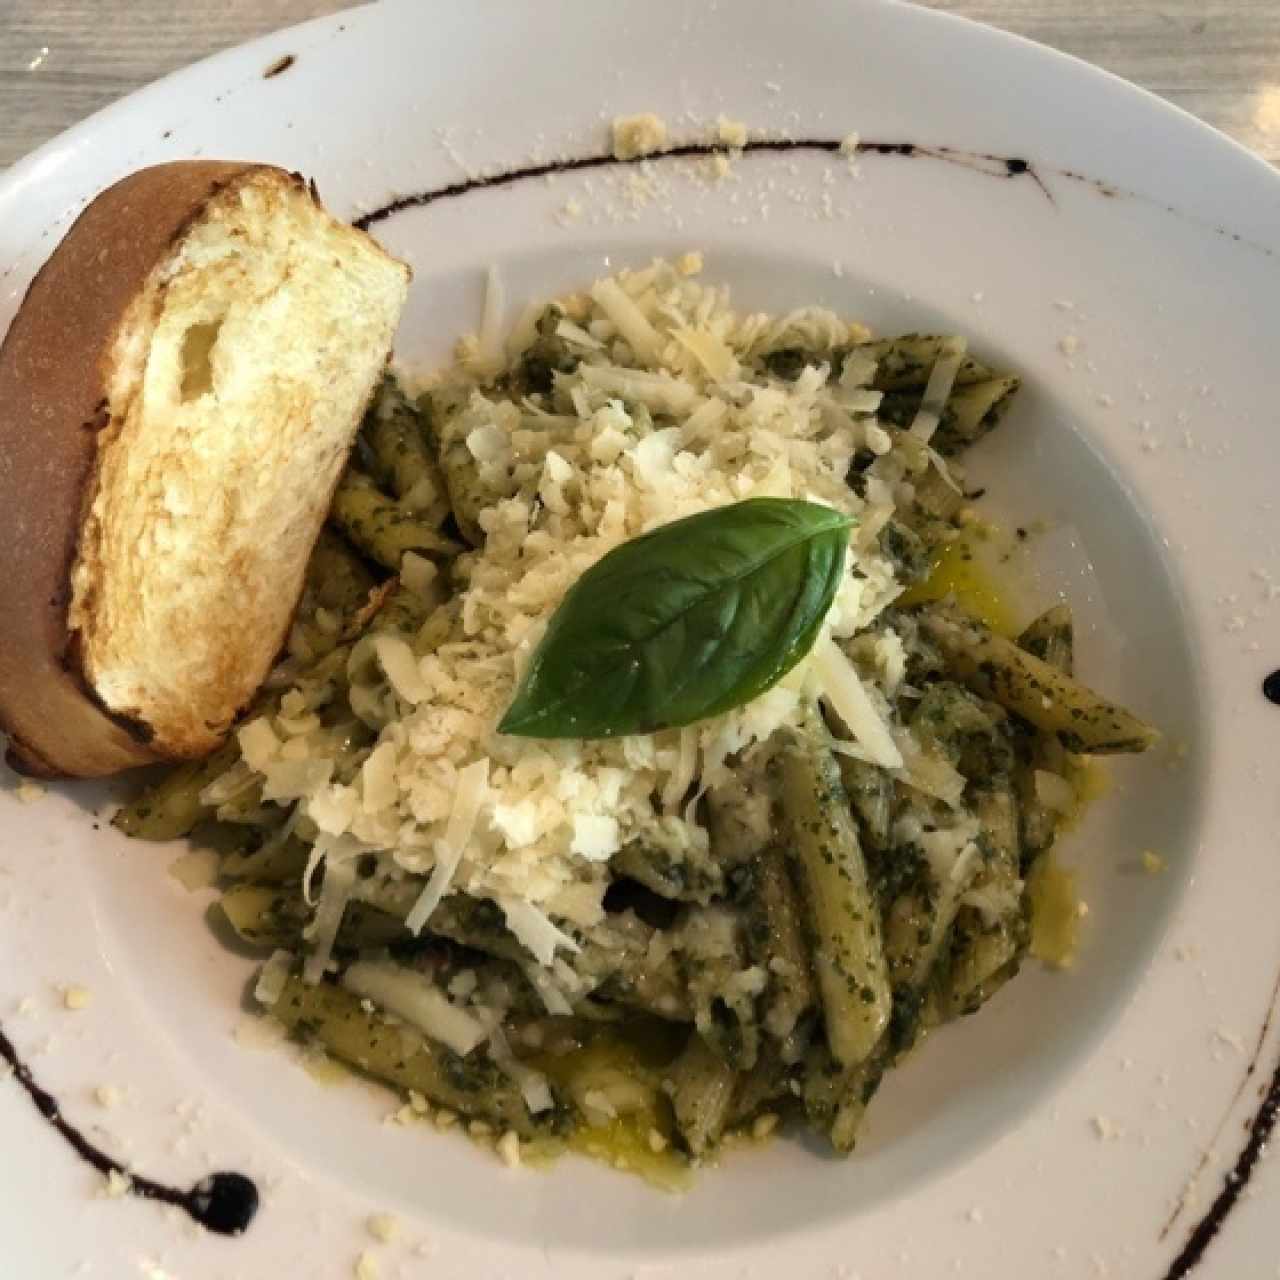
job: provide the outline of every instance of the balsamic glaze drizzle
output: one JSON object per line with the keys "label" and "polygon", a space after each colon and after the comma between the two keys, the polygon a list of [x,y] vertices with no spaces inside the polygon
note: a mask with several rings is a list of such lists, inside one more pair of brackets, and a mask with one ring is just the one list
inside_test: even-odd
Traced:
{"label": "balsamic glaze drizzle", "polygon": [[242,1234],[252,1222],[259,1205],[259,1194],[252,1180],[236,1172],[218,1172],[208,1176],[187,1190],[169,1186],[132,1172],[91,1143],[82,1132],[63,1118],[57,1099],[38,1084],[6,1035],[0,1029],[0,1057],[12,1070],[13,1077],[28,1096],[40,1114],[64,1139],[84,1161],[105,1176],[115,1173],[128,1178],[130,1194],[181,1208],[197,1223],[215,1233],[234,1236]]}
{"label": "balsamic glaze drizzle", "polygon": [[[1021,157],[905,142],[859,141],[856,150],[861,155],[929,158],[998,179],[1030,178],[1050,205],[1058,204],[1044,178],[1050,176],[1086,186],[1105,198],[1138,200],[1274,259],[1275,249],[1138,192],[1074,169],[1040,166]],[[488,188],[505,187],[523,180],[672,158],[702,157],[733,152],[716,143],[691,143],[624,160],[609,154],[597,154],[555,161],[477,177],[393,199],[382,206],[354,220],[364,230],[403,211]],[[831,138],[751,140],[740,149],[745,152],[813,151],[823,153],[843,152],[844,142]]]}
{"label": "balsamic glaze drizzle", "polygon": [[1170,1265],[1162,1280],[1182,1280],[1201,1262],[1207,1249],[1220,1230],[1245,1189],[1273,1131],[1280,1109],[1280,1063],[1278,1065],[1260,1106],[1247,1127],[1248,1139],[1233,1167],[1225,1176],[1222,1188],[1213,1203],[1191,1231],[1185,1245]]}
{"label": "balsamic glaze drizzle", "polygon": [[[508,186],[527,180],[623,165],[637,164],[671,158],[695,158],[731,153],[722,145],[707,143],[687,143],[645,156],[620,159],[611,154],[595,154],[563,159],[471,178],[418,193],[400,196],[354,220],[356,226],[364,230],[407,209],[421,207],[475,191]],[[929,146],[908,142],[858,141],[857,154],[930,158],[1004,180],[1028,176],[1052,204],[1054,199],[1034,166],[1025,159],[959,149],[947,146]],[[839,139],[806,138],[749,140],[741,150],[748,153],[780,153],[801,151],[840,154],[845,144]]]}

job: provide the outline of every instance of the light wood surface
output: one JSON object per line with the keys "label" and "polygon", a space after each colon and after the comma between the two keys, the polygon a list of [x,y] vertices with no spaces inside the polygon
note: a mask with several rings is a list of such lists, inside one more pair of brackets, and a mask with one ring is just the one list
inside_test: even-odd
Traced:
{"label": "light wood surface", "polygon": [[[0,0],[0,170],[86,115],[134,89],[206,55],[292,23],[348,7],[335,0]],[[1104,67],[1180,105],[1280,165],[1280,0],[932,0],[932,6],[986,22],[1050,45]]]}

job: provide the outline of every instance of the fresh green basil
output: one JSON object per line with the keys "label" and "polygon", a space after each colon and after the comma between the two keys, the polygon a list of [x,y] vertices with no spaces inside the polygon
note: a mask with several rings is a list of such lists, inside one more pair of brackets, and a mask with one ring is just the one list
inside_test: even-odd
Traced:
{"label": "fresh green basil", "polygon": [[540,738],[607,738],[684,726],[748,702],[779,681],[811,648],[840,581],[852,520],[834,509],[803,501],[759,497],[672,522],[615,548],[582,575],[561,602],[498,729],[504,734]]}

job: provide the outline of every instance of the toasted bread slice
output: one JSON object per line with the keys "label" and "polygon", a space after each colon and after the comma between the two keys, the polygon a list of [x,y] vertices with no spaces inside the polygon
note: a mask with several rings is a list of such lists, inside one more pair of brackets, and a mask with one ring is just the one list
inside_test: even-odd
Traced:
{"label": "toasted bread slice", "polygon": [[35,279],[0,349],[0,719],[14,765],[40,775],[99,776],[141,763],[203,756],[217,745],[270,669],[296,606],[307,561],[367,402],[384,368],[410,276],[366,234],[333,220],[301,177],[264,165],[182,161],[140,171],[105,191],[89,205]]}

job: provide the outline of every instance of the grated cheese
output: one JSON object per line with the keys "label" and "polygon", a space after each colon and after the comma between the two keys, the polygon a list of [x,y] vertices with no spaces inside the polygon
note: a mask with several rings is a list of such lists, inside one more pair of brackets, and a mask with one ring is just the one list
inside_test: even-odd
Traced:
{"label": "grated cheese", "polygon": [[508,358],[515,360],[532,346],[537,336],[537,322],[542,313],[543,307],[538,302],[529,302],[522,310],[506,341],[506,351]]}
{"label": "grated cheese", "polygon": [[94,1097],[99,1106],[105,1109],[112,1109],[119,1105],[123,1098],[123,1092],[117,1085],[105,1084],[97,1087],[94,1091]]}
{"label": "grated cheese", "polygon": [[496,1145],[497,1152],[505,1165],[509,1168],[518,1168],[521,1163],[521,1151],[519,1135],[513,1131],[507,1131],[498,1141]]}
{"label": "grated cheese", "polygon": [[927,444],[939,425],[942,414],[967,350],[967,343],[963,338],[955,337],[946,339],[932,369],[918,410],[909,429],[911,434]]}
{"label": "grated cheese", "polygon": [[342,976],[342,984],[355,994],[370,999],[378,1006],[419,1030],[430,1039],[443,1044],[460,1056],[468,1055],[485,1037],[485,1028],[479,1019],[465,1009],[452,1003],[440,989],[422,974],[395,964],[359,960],[348,967]]}
{"label": "grated cheese", "polygon": [[[870,336],[828,311],[811,307],[778,317],[732,310],[726,291],[698,280],[701,254],[618,274],[563,302],[554,330],[580,361],[543,400],[514,402],[490,390],[476,368],[484,348],[518,356],[538,340],[542,306],[525,307],[505,343],[498,343],[487,320],[463,365],[432,380],[455,399],[441,429],[473,459],[486,498],[476,517],[485,542],[454,562],[454,593],[442,632],[424,656],[394,632],[373,632],[355,644],[348,663],[351,707],[374,732],[374,741],[353,751],[324,721],[304,691],[284,694],[279,717],[260,717],[239,730],[245,760],[207,789],[219,805],[263,785],[265,799],[294,805],[290,819],[314,843],[304,878],[304,896],[317,904],[304,976],[312,982],[324,974],[361,855],[374,855],[377,879],[358,883],[418,893],[405,922],[419,932],[447,893],[494,902],[530,958],[526,971],[550,1013],[568,1013],[578,976],[558,958],[579,950],[574,932],[601,924],[609,858],[632,841],[652,840],[674,850],[706,849],[698,798],[727,779],[744,753],[796,719],[803,698],[824,697],[853,736],[841,749],[900,770],[904,783],[953,800],[959,775],[947,764],[900,751],[874,689],[893,692],[904,678],[903,650],[895,636],[880,637],[860,676],[839,645],[869,625],[901,590],[877,541],[909,479],[900,450],[884,451],[890,437],[868,417],[878,406],[874,361],[854,351],[836,384],[826,380],[833,353]],[[744,706],[678,732],[587,742],[504,738],[495,729],[556,606],[581,574],[612,548],[667,522],[760,493],[824,502],[858,520],[820,648],[778,685]],[[742,369],[762,355],[799,346],[813,356],[797,378],[744,381]],[[862,499],[845,482],[857,451],[877,452]],[[405,559],[403,581],[430,596],[436,577],[430,562]]]}
{"label": "grated cheese", "polygon": [[398,696],[413,706],[429,697],[429,689],[421,677],[413,650],[403,637],[386,632],[379,632],[372,637],[372,646],[381,667]]}
{"label": "grated cheese", "polygon": [[[439,576],[439,571],[434,563],[414,551],[407,551],[402,555],[399,575],[400,581],[408,590],[421,597],[430,598],[433,587]],[[411,501],[414,495],[413,491],[405,497],[405,506],[415,509]]]}
{"label": "grated cheese", "polygon": [[361,786],[364,810],[372,813],[393,805],[398,798],[399,794],[396,772],[397,749],[393,741],[383,741],[377,745],[361,766]]}
{"label": "grated cheese", "polygon": [[677,759],[668,781],[662,792],[662,807],[668,812],[675,811],[689,790],[695,778],[697,770],[699,733],[695,727],[689,726],[679,730],[679,749]]}
{"label": "grated cheese", "polygon": [[661,337],[640,308],[611,277],[595,281],[590,292],[592,296],[628,343],[635,355],[648,365],[657,363],[663,344]]}
{"label": "grated cheese", "polygon": [[718,141],[725,145],[735,149],[740,149],[746,146],[748,138],[747,126],[742,122],[730,119],[721,114],[716,120],[716,136]]}
{"label": "grated cheese", "polygon": [[532,963],[523,967],[523,972],[542,1000],[548,1013],[554,1016],[570,1016],[574,1009],[565,992],[545,970]]}
{"label": "grated cheese", "polygon": [[589,350],[599,351],[604,349],[604,344],[571,320],[563,319],[557,323],[555,333],[559,336]]}
{"label": "grated cheese", "polygon": [[458,773],[457,787],[449,822],[437,853],[436,866],[424,891],[406,919],[406,927],[415,934],[419,932],[448,890],[451,881],[474,830],[487,789],[489,761],[482,758]]}
{"label": "grated cheese", "polygon": [[490,1055],[494,1062],[520,1089],[523,1099],[531,1114],[537,1115],[553,1108],[554,1099],[547,1079],[541,1072],[516,1059],[501,1027],[495,1025],[489,1034],[489,1045]]}
{"label": "grated cheese", "polygon": [[581,371],[582,380],[588,389],[602,392],[611,397],[631,400],[653,411],[674,414],[685,414],[698,407],[702,398],[686,383],[678,381],[670,376],[631,369],[619,370],[588,366]]}
{"label": "grated cheese", "polygon": [[47,788],[38,783],[33,782],[27,779],[21,779],[15,789],[15,796],[21,804],[32,804],[42,800],[47,793]]}
{"label": "grated cheese", "polygon": [[504,913],[508,926],[516,937],[535,957],[542,965],[550,965],[554,959],[556,950],[562,947],[576,953],[580,949],[577,943],[569,936],[554,926],[546,914],[528,902],[512,898],[499,898],[498,902]]}
{"label": "grated cheese", "polygon": [[739,373],[739,363],[730,348],[716,336],[703,330],[680,327],[672,330],[672,336],[695,357],[708,375],[717,381],[724,381],[737,377]]}
{"label": "grated cheese", "polygon": [[282,993],[292,967],[292,958],[289,952],[282,950],[276,950],[262,967],[254,991],[255,1000],[268,1007],[276,1003]]}
{"label": "grated cheese", "polygon": [[478,339],[479,359],[495,368],[500,367],[503,357],[503,346],[501,334],[502,315],[505,308],[505,298],[500,276],[496,266],[490,266],[487,272],[481,323]]}
{"label": "grated cheese", "polygon": [[400,1222],[394,1215],[387,1213],[377,1213],[372,1215],[367,1219],[366,1226],[371,1236],[383,1243],[391,1243],[400,1235]]}
{"label": "grated cheese", "polygon": [[667,142],[667,127],[665,121],[653,113],[642,113],[633,115],[616,117],[612,123],[612,153],[619,160],[635,159],[659,151]]}
{"label": "grated cheese", "polygon": [[905,784],[944,803],[953,809],[959,807],[965,787],[965,778],[942,754],[926,753],[912,735],[903,730],[893,732],[894,741],[901,753],[903,762],[899,777]]}
{"label": "grated cheese", "polygon": [[812,668],[818,679],[822,695],[830,704],[845,726],[866,753],[869,762],[895,770],[903,765],[903,757],[886,722],[871,700],[851,662],[829,638],[823,638],[815,646],[811,660]]}
{"label": "grated cheese", "polygon": [[[257,717],[239,729],[237,736],[243,762],[251,770],[261,773],[278,757],[282,745],[267,717]],[[209,797],[206,803],[218,803],[231,797],[208,788],[202,798]]]}
{"label": "grated cheese", "polygon": [[570,847],[571,851],[591,861],[605,861],[620,848],[617,819],[606,815],[579,814],[574,817],[574,834]]}
{"label": "grated cheese", "polygon": [[1058,813],[1070,813],[1076,808],[1078,801],[1077,793],[1068,780],[1059,774],[1037,768],[1034,772],[1034,786],[1036,797],[1046,808]]}
{"label": "grated cheese", "polygon": [[[343,914],[352,892],[355,876],[354,866],[349,862],[342,862],[329,858],[326,862],[324,880],[314,919],[309,928],[309,938],[313,949],[304,962],[303,977],[305,981],[314,985],[320,981],[329,963]],[[318,843],[317,850],[324,847]]]}

